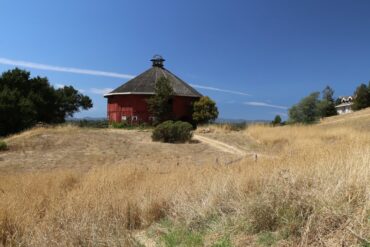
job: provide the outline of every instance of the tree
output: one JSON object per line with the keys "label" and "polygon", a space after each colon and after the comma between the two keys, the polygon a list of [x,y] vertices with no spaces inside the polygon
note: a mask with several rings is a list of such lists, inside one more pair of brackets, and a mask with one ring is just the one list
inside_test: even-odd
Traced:
{"label": "tree", "polygon": [[281,125],[282,121],[282,119],[280,115],[276,115],[273,121],[272,120],[272,124],[275,126],[276,125]]}
{"label": "tree", "polygon": [[335,105],[339,105],[343,102],[341,102],[342,99],[341,98],[337,98],[335,101]]}
{"label": "tree", "polygon": [[289,109],[289,122],[292,123],[303,123],[307,124],[316,122],[319,119],[320,115],[318,107],[319,103],[319,99],[318,99],[320,94],[319,92],[315,92],[313,93],[312,93],[308,96],[302,99],[300,102]]}
{"label": "tree", "polygon": [[91,99],[87,96],[83,95],[71,86],[65,86],[65,87],[57,89],[56,91],[57,101],[57,105],[59,105],[55,119],[58,122],[63,122],[66,117],[73,117],[73,114],[81,109],[86,110],[92,107],[92,103]]}
{"label": "tree", "polygon": [[354,94],[355,95],[353,105],[353,110],[358,110],[366,108],[370,106],[370,82],[368,87],[364,84],[362,84],[358,87],[357,88]]}
{"label": "tree", "polygon": [[214,121],[218,116],[218,110],[215,102],[207,96],[202,96],[198,101],[194,102],[193,109],[194,111],[192,116],[194,121],[197,123],[202,123],[200,124],[211,122],[209,121]]}
{"label": "tree", "polygon": [[155,124],[157,124],[171,119],[173,114],[172,104],[173,98],[173,89],[168,79],[164,77],[160,77],[162,78],[159,78],[155,85],[155,95],[151,97],[147,100],[149,111],[155,118]]}
{"label": "tree", "polygon": [[29,72],[17,68],[3,73],[0,77],[0,136],[14,133],[33,126],[36,122],[55,123],[64,122],[66,116],[72,116],[81,109],[88,109],[92,107],[92,103],[90,98],[81,94],[72,87],[66,87],[59,89],[54,89],[50,84],[47,78],[43,78],[39,77],[31,78]]}
{"label": "tree", "polygon": [[334,91],[330,86],[326,86],[324,90],[322,92],[322,99],[319,103],[318,107],[319,107],[320,116],[323,117],[327,117],[337,115],[337,111],[335,107],[335,102],[333,97],[334,93]]}

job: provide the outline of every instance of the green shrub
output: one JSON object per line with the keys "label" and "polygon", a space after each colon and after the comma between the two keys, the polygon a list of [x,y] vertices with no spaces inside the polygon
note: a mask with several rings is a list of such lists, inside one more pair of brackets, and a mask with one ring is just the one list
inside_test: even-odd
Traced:
{"label": "green shrub", "polygon": [[129,127],[128,123],[124,121],[120,122],[112,122],[111,125],[112,128],[116,128],[120,129]]}
{"label": "green shrub", "polygon": [[190,246],[188,247],[204,246],[204,242],[203,237],[200,233],[193,232],[185,228],[175,228],[173,229],[169,229],[168,233],[164,234],[161,238],[161,242],[167,247],[183,246],[185,247]]}
{"label": "green shrub", "polygon": [[156,126],[153,132],[152,136],[152,140],[154,141],[158,141],[170,143],[183,143],[190,140],[192,137],[192,131],[193,129],[191,124],[186,122],[176,121],[176,122],[169,120],[171,121],[166,121]]}
{"label": "green shrub", "polygon": [[5,142],[1,140],[0,141],[0,151],[3,151],[8,149],[8,147],[6,143],[7,142]]}
{"label": "green shrub", "polygon": [[194,111],[192,116],[194,121],[199,124],[203,124],[207,123],[212,122],[216,119],[217,119],[219,113],[216,104],[212,99],[207,96],[202,96],[198,101],[194,102],[193,107],[193,111]]}

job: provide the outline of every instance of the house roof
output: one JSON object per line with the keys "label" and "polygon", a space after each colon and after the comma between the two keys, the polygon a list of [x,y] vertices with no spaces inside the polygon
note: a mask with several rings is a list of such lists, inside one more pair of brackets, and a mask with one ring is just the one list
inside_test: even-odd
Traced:
{"label": "house roof", "polygon": [[108,97],[113,95],[136,94],[155,94],[155,84],[162,76],[168,79],[173,89],[175,95],[179,96],[194,97],[201,97],[202,95],[188,84],[168,70],[163,67],[163,61],[166,61],[160,56],[156,55],[151,61],[153,62],[153,67],[134,78],[125,83],[111,92],[103,96]]}
{"label": "house roof", "polygon": [[334,107],[338,108],[345,107],[345,106],[349,106],[353,105],[353,102],[349,102],[345,103],[342,103]]}

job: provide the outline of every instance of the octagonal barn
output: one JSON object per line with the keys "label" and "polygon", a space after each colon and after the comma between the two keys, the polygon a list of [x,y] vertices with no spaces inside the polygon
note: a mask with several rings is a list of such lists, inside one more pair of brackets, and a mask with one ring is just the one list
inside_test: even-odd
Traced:
{"label": "octagonal barn", "polygon": [[162,76],[168,79],[173,89],[174,94],[172,99],[173,115],[174,120],[192,121],[192,103],[200,98],[202,95],[188,84],[168,70],[164,68],[163,62],[166,61],[161,56],[157,55],[151,59],[153,67],[134,78],[109,93],[104,95],[108,100],[107,111],[107,117],[110,122],[118,122],[125,121],[131,124],[140,123],[150,123],[155,119],[150,113],[148,109],[147,99],[155,94],[155,84]]}

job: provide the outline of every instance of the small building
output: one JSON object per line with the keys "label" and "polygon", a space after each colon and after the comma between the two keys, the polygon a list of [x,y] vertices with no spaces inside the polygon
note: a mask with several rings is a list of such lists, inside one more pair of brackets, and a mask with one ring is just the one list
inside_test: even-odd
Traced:
{"label": "small building", "polygon": [[351,96],[347,96],[345,97],[340,97],[341,101],[341,103],[339,105],[335,106],[338,114],[340,115],[353,112],[352,108],[353,102],[353,97]]}
{"label": "small building", "polygon": [[150,123],[155,119],[150,113],[148,108],[147,99],[155,94],[155,84],[162,76],[168,79],[173,89],[174,94],[172,99],[173,113],[174,120],[192,121],[192,106],[193,102],[199,99],[202,95],[188,84],[165,68],[163,64],[165,60],[161,56],[157,55],[152,58],[152,67],[141,74],[125,83],[109,93],[104,95],[108,100],[107,109],[107,117],[110,122],[120,122],[124,121],[130,124],[145,123]]}

